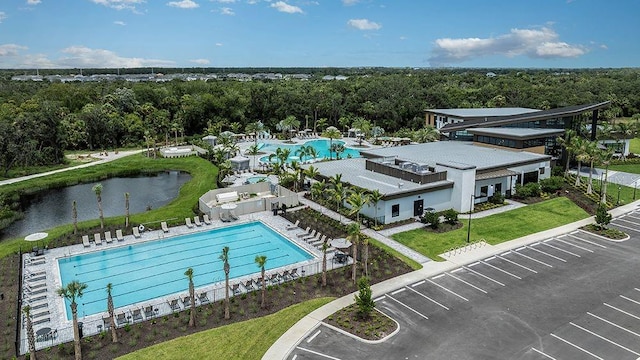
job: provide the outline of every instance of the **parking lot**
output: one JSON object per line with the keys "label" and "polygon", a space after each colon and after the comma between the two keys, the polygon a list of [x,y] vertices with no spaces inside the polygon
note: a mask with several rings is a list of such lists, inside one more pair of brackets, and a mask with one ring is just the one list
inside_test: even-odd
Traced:
{"label": "parking lot", "polygon": [[621,242],[610,241],[580,230],[519,247],[419,281],[376,298],[377,309],[390,316],[400,324],[400,332],[383,342],[374,344],[354,339],[323,324],[314,330],[291,352],[288,359],[602,359],[640,359],[640,211],[634,211],[612,220],[612,225],[628,233],[632,238]]}

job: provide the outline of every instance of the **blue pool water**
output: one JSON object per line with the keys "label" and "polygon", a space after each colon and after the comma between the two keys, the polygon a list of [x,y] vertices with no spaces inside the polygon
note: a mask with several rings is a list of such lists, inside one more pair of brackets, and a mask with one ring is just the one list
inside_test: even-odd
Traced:
{"label": "blue pool water", "polygon": [[[300,159],[298,152],[302,145],[308,146],[310,145],[315,148],[317,155],[316,159],[319,160],[326,158],[328,159],[331,155],[335,159],[337,155],[334,153],[330,155],[330,140],[324,139],[306,141],[304,144],[298,145],[274,144],[265,145],[262,150],[275,152],[277,148],[289,148],[291,152],[288,160],[289,162],[293,160],[302,161],[312,160],[314,158],[306,156]],[[345,148],[345,151],[340,154],[341,160],[350,157],[355,158],[360,157],[359,151],[351,148]],[[261,157],[260,161],[267,163],[269,162],[268,156]],[[333,140],[333,143],[345,144],[343,141]],[[277,160],[273,159],[274,163]]]}
{"label": "blue pool water", "polygon": [[[193,280],[196,288],[224,280],[223,264],[219,257],[224,246],[229,246],[230,279],[240,277],[261,271],[254,262],[256,255],[267,255],[266,270],[273,269],[311,259],[312,256],[261,222],[250,223],[126,246],[60,259],[59,263],[61,278],[63,286],[74,279],[88,285],[82,297],[77,300],[79,317],[103,312],[107,310],[106,294],[106,284],[113,283],[112,295],[115,307],[120,307],[157,298],[175,293],[188,291],[188,280],[184,273],[189,267],[193,268]],[[66,300],[67,318],[71,319],[70,303]]]}
{"label": "blue pool water", "polygon": [[246,181],[247,184],[254,184],[262,181],[266,181],[267,177],[265,176],[251,176],[253,177],[248,177]]}

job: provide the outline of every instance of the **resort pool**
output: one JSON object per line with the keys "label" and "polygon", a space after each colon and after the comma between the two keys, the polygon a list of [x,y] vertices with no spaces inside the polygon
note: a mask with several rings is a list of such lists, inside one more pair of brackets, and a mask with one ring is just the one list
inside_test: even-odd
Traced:
{"label": "resort pool", "polygon": [[[313,258],[314,257],[261,222],[253,222],[244,224],[179,236],[59,259],[58,262],[63,286],[73,280],[77,280],[88,285],[82,297],[77,300],[79,317],[105,312],[107,307],[106,286],[109,282],[113,285],[112,294],[115,307],[120,307],[176,293],[188,293],[188,279],[184,274],[188,267],[193,268],[193,280],[196,288],[224,281],[223,264],[219,257],[224,246],[229,246],[230,278],[236,278],[255,273],[260,271],[254,260],[257,255],[267,255],[266,270],[286,266]],[[71,319],[70,303],[65,299],[67,319]]]}
{"label": "resort pool", "polygon": [[249,176],[245,182],[247,184],[254,184],[262,181],[266,181],[267,177],[268,176],[251,176],[250,178]]}
{"label": "resort pool", "polygon": [[[293,160],[300,161],[304,161],[313,160],[313,157],[308,156],[300,157],[298,152],[303,145],[308,146],[313,146],[317,154],[316,158],[318,160],[330,157],[330,140],[323,139],[314,140],[308,141],[301,145],[271,144],[267,145],[261,150],[275,152],[277,148],[287,148],[291,150],[288,162]],[[344,148],[346,150],[339,154],[342,159],[350,157],[355,158],[360,157],[359,151],[351,148]],[[259,160],[265,163],[269,162],[269,156],[264,156]],[[344,144],[344,141],[334,140],[333,144]],[[336,154],[333,152],[332,158],[336,159]],[[277,160],[273,159],[274,163]]]}

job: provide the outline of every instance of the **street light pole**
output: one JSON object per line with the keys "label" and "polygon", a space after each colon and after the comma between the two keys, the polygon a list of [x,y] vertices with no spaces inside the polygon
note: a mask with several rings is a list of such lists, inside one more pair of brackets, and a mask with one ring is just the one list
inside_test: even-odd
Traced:
{"label": "street light pole", "polygon": [[634,186],[633,199],[635,202],[636,198],[636,193],[637,185],[637,181],[638,180],[634,181]]}
{"label": "street light pole", "polygon": [[473,209],[474,196],[472,193],[471,197],[469,214],[468,221],[468,225],[467,238],[466,242],[469,243],[470,241],[470,236],[471,220],[471,216]]}
{"label": "street light pole", "polygon": [[618,186],[618,190],[617,199],[616,205],[619,205],[620,203],[620,196],[621,186]]}

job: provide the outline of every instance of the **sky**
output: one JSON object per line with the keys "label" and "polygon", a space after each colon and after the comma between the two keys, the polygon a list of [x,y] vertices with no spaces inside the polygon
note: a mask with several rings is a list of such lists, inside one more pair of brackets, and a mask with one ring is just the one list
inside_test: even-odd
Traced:
{"label": "sky", "polygon": [[640,0],[276,0],[1,0],[0,5],[0,68],[42,68],[225,67],[380,67],[542,68],[602,68],[638,67],[640,59]]}

